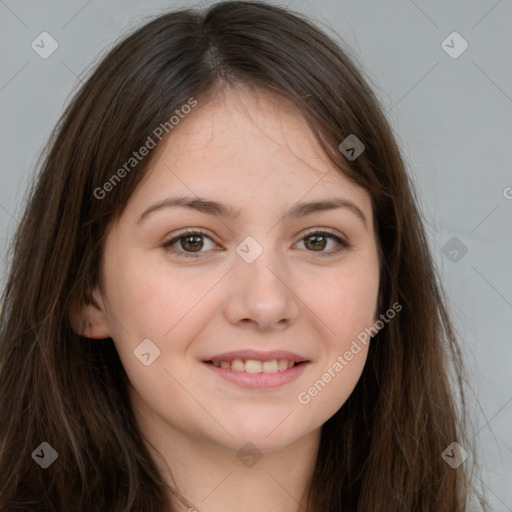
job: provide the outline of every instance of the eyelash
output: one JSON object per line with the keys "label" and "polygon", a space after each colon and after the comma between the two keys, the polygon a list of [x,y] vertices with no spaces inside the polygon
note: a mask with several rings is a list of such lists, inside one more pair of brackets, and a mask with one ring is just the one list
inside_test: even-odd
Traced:
{"label": "eyelash", "polygon": [[[180,257],[193,258],[199,258],[202,252],[190,252],[175,249],[172,245],[184,238],[191,236],[197,236],[197,235],[205,237],[211,240],[215,243],[208,234],[200,230],[195,231],[191,230],[188,230],[161,245],[167,251],[175,254]],[[349,249],[353,246],[329,230],[317,230],[308,233],[299,240],[302,241],[308,238],[316,235],[325,236],[336,240],[339,244],[337,248],[328,252],[318,251],[318,254],[322,257],[327,257]],[[307,251],[314,253],[317,251]]]}

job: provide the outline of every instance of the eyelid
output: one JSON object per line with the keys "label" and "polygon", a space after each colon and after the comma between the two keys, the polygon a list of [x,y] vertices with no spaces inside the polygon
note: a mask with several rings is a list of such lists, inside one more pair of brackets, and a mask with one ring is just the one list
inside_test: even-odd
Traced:
{"label": "eyelid", "polygon": [[199,235],[207,237],[214,241],[214,237],[209,231],[204,228],[198,228],[190,227],[188,228],[184,228],[183,230],[173,234],[172,238],[170,238],[164,243],[167,244],[172,243],[177,241],[181,238],[187,236]]}
{"label": "eyelid", "polygon": [[311,228],[299,234],[300,239],[299,241],[306,237],[311,236],[317,234],[322,234],[329,235],[338,239],[346,243],[349,243],[344,236],[340,233],[330,228]]}

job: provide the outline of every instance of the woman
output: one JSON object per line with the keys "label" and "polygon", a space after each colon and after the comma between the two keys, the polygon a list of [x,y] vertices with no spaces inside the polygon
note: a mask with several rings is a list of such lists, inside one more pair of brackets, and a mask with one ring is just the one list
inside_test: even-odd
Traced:
{"label": "woman", "polygon": [[297,14],[265,3],[222,2],[200,13],[184,9],[160,16],[124,39],[105,57],[69,105],[57,127],[16,236],[1,318],[0,401],[1,410],[0,505],[4,510],[149,511],[194,510],[464,511],[473,492],[464,447],[469,451],[463,413],[459,415],[451,383],[455,383],[464,407],[462,358],[437,278],[413,190],[391,131],[374,96],[353,63],[333,41]]}

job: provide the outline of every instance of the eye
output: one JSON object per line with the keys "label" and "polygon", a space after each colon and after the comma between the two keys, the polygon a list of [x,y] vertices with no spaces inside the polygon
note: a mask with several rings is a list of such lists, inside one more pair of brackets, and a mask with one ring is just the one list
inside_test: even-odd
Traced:
{"label": "eye", "polygon": [[[188,230],[164,243],[162,247],[167,251],[183,257],[196,258],[203,253],[219,247],[205,232],[198,230]],[[299,244],[303,243],[306,250],[310,252],[315,252],[319,253],[323,256],[327,256],[338,253],[351,247],[349,243],[333,233],[326,231],[317,231],[308,234],[300,240]]]}
{"label": "eye", "polygon": [[[204,252],[202,249],[210,250],[218,247],[207,234],[201,231],[187,231],[163,244],[162,247],[168,251],[177,254],[178,256],[191,257],[197,257],[196,254]],[[206,239],[210,243],[205,243]]]}
{"label": "eye", "polygon": [[[311,252],[318,252],[324,255],[335,254],[351,247],[350,244],[338,236],[330,232],[324,231],[314,231],[306,235],[299,243],[303,243],[306,249]],[[330,246],[329,250],[324,250]]]}

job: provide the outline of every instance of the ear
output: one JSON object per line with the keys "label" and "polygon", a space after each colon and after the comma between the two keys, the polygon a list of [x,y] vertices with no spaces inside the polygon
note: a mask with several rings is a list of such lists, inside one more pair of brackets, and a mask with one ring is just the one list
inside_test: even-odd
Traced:
{"label": "ear", "polygon": [[69,314],[70,323],[75,333],[88,338],[97,339],[104,339],[110,337],[110,332],[108,327],[107,316],[103,299],[101,293],[98,289],[94,289],[92,293],[86,300],[81,302],[77,299],[70,307]]}

